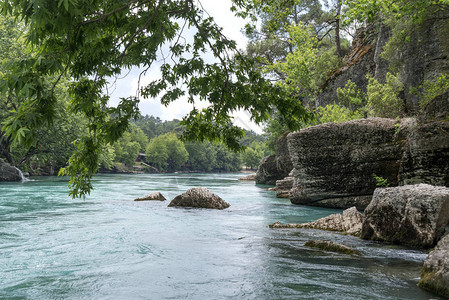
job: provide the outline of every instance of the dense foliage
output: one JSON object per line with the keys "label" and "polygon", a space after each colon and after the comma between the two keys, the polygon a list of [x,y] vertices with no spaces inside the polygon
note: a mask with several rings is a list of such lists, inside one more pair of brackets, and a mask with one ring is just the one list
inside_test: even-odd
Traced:
{"label": "dense foliage", "polygon": [[[151,69],[158,58],[157,52],[167,50],[163,57],[171,57],[161,67],[162,78],[140,88],[141,97],[158,97],[165,105],[185,95],[193,105],[196,101],[208,101],[209,106],[201,110],[194,108],[183,120],[185,140],[206,140],[221,141],[234,150],[243,149],[238,141],[243,135],[243,131],[232,124],[232,112],[238,109],[247,109],[255,122],[266,121],[274,106],[284,116],[289,127],[296,128],[300,119],[306,116],[303,107],[280,88],[272,85],[256,68],[253,60],[238,53],[235,43],[222,35],[221,30],[208,15],[203,12],[200,4],[192,0],[176,1],[114,0],[44,0],[40,1],[22,0],[0,2],[1,12],[24,22],[26,40],[33,51],[31,57],[19,58],[9,63],[0,83],[1,89],[7,97],[20,99],[22,105],[4,122],[3,130],[14,141],[29,147],[37,146],[36,131],[47,124],[52,124],[56,118],[58,96],[56,90],[66,75],[72,80],[70,87],[70,108],[75,113],[80,113],[86,118],[86,134],[76,140],[76,147],[67,167],[60,172],[71,176],[69,186],[74,197],[84,195],[91,190],[90,177],[98,170],[99,156],[104,146],[116,142],[126,131],[132,119],[138,117],[138,97],[123,98],[116,108],[108,106],[108,85],[125,70],[134,67],[139,67],[146,71]],[[183,38],[186,27],[194,32],[193,39]],[[204,57],[207,51],[216,58],[211,62]],[[53,79],[48,82],[42,80],[45,75]]]}

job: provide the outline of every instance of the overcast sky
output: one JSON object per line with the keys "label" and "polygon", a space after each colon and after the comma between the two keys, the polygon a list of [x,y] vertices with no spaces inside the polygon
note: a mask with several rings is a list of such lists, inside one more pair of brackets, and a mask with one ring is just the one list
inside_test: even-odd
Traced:
{"label": "overcast sky", "polygon": [[[203,7],[215,20],[218,25],[223,28],[223,32],[227,37],[236,41],[239,48],[244,49],[248,39],[240,32],[246,22],[243,19],[235,17],[229,9],[231,5],[231,0],[201,0]],[[192,104],[188,104],[186,99],[180,99],[166,107],[161,104],[159,100],[155,99],[141,99],[139,107],[143,115],[152,115],[157,116],[164,120],[180,119],[188,113],[192,108]],[[117,105],[119,97],[126,97],[131,95],[135,96],[138,89],[138,77],[141,70],[133,70],[122,79],[117,81],[111,96],[111,105]],[[234,118],[235,124],[245,129],[255,131],[259,133],[263,132],[261,128],[249,120],[249,114],[243,111],[235,113]],[[160,64],[155,64],[140,81],[140,86],[144,85],[160,77],[159,68]],[[197,108],[202,105],[195,104]],[[208,105],[204,102],[203,107]]]}

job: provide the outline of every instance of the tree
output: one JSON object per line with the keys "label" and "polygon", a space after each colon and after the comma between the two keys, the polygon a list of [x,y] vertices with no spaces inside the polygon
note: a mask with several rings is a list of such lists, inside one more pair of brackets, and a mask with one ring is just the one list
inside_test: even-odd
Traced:
{"label": "tree", "polygon": [[187,163],[191,170],[209,172],[213,170],[216,166],[217,154],[217,150],[212,143],[208,142],[201,142],[203,143],[195,142],[190,142],[185,144],[186,149],[189,154],[189,158]]}
{"label": "tree", "polygon": [[[28,129],[33,131],[35,138],[35,145],[32,147],[25,147],[17,143],[13,143],[13,139],[2,131],[0,131],[0,156],[5,157],[9,163],[33,174],[53,174],[66,165],[68,159],[75,148],[72,142],[82,134],[83,130],[84,119],[78,114],[71,113],[68,108],[68,95],[67,88],[64,86],[67,82],[67,78],[61,78],[62,85],[54,90],[58,100],[54,103],[55,111],[55,121],[49,124],[45,124],[40,128]],[[8,16],[0,16],[0,60],[2,61],[27,59],[31,57],[30,50],[21,33],[27,29],[21,23],[16,24],[13,18]],[[13,117],[22,107],[24,99],[12,96],[0,95],[0,124],[6,122],[7,119]],[[54,79],[50,76],[45,76],[42,78],[43,84],[47,84]],[[8,70],[3,63],[0,67],[0,77]],[[23,128],[18,137],[19,140],[25,137],[27,128]],[[28,117],[34,118],[32,114]]]}
{"label": "tree", "polygon": [[157,168],[162,171],[168,171],[172,172],[178,170],[187,162],[189,155],[185,147],[183,142],[178,139],[175,133],[168,133],[152,139],[148,145],[146,152],[148,162],[149,162]]}
{"label": "tree", "polygon": [[250,167],[251,169],[256,168],[258,167],[261,160],[267,153],[266,149],[262,143],[254,142],[253,142],[245,151],[242,156],[242,158],[243,162],[246,167]]}
{"label": "tree", "polygon": [[[140,95],[146,98],[159,96],[162,103],[167,104],[186,94],[192,104],[201,100],[207,100],[211,105],[201,110],[195,108],[181,121],[185,127],[183,138],[187,140],[205,140],[222,141],[229,147],[236,150],[242,149],[238,142],[243,135],[242,130],[232,124],[231,113],[238,109],[245,109],[251,112],[253,120],[259,123],[268,119],[270,111],[275,108],[286,117],[288,126],[295,129],[300,119],[307,116],[301,104],[263,77],[255,66],[255,61],[246,57],[237,51],[236,44],[222,35],[220,27],[202,11],[201,5],[191,0],[160,0],[156,1],[136,0],[40,0],[15,0],[1,2],[0,8],[4,15],[12,15],[27,26],[26,39],[34,51],[33,56],[11,62],[0,83],[0,89],[6,96],[21,99],[22,104],[18,111],[5,122],[3,129],[12,140],[31,147],[36,145],[35,129],[55,120],[56,89],[65,75],[74,80],[70,85],[72,111],[85,115],[87,122],[87,134],[76,141],[76,149],[61,174],[70,175],[70,194],[75,197],[89,193],[92,187],[90,178],[97,171],[99,154],[105,144],[115,143],[128,128],[130,120],[139,116],[138,107],[139,98],[134,97],[122,98],[117,107],[108,107],[109,96],[106,92],[110,80],[114,81],[123,71],[136,66],[142,67],[145,72],[153,67],[158,51],[165,47],[171,51],[164,56],[171,57],[171,64],[166,60],[161,67],[162,78],[140,88]],[[195,33],[192,40],[182,38],[185,27],[190,27]],[[216,60],[209,63],[202,57],[205,52],[212,53]],[[41,78],[47,75],[54,76],[54,80],[47,85]],[[242,1],[234,0],[235,5],[242,6]]]}
{"label": "tree", "polygon": [[122,136],[114,145],[114,149],[115,157],[114,161],[123,163],[129,166],[133,166],[139,154],[141,146],[137,141],[133,140],[131,132],[126,131]]}
{"label": "tree", "polygon": [[214,170],[219,171],[232,172],[239,171],[241,168],[242,162],[239,154],[230,151],[222,144],[217,144],[213,146],[215,146],[217,155],[216,158],[216,164],[214,168]]}

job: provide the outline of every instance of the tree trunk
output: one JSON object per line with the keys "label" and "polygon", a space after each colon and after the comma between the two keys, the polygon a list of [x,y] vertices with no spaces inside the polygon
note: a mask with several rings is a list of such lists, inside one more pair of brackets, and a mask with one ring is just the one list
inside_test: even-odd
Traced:
{"label": "tree trunk", "polygon": [[342,4],[341,0],[339,0],[337,3],[336,17],[335,34],[336,50],[336,54],[340,57],[342,57],[341,43],[340,40],[340,22],[341,8]]}

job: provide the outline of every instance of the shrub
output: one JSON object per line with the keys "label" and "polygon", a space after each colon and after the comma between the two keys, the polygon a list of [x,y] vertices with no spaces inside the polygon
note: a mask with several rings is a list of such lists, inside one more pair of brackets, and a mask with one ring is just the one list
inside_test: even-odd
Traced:
{"label": "shrub", "polygon": [[396,76],[390,73],[387,73],[386,78],[386,83],[384,84],[380,83],[370,75],[367,76],[368,80],[368,85],[367,89],[368,101],[367,106],[369,110],[368,115],[378,117],[395,118],[403,114],[404,104],[403,100],[399,97],[399,93],[403,91],[404,87],[399,76]]}

